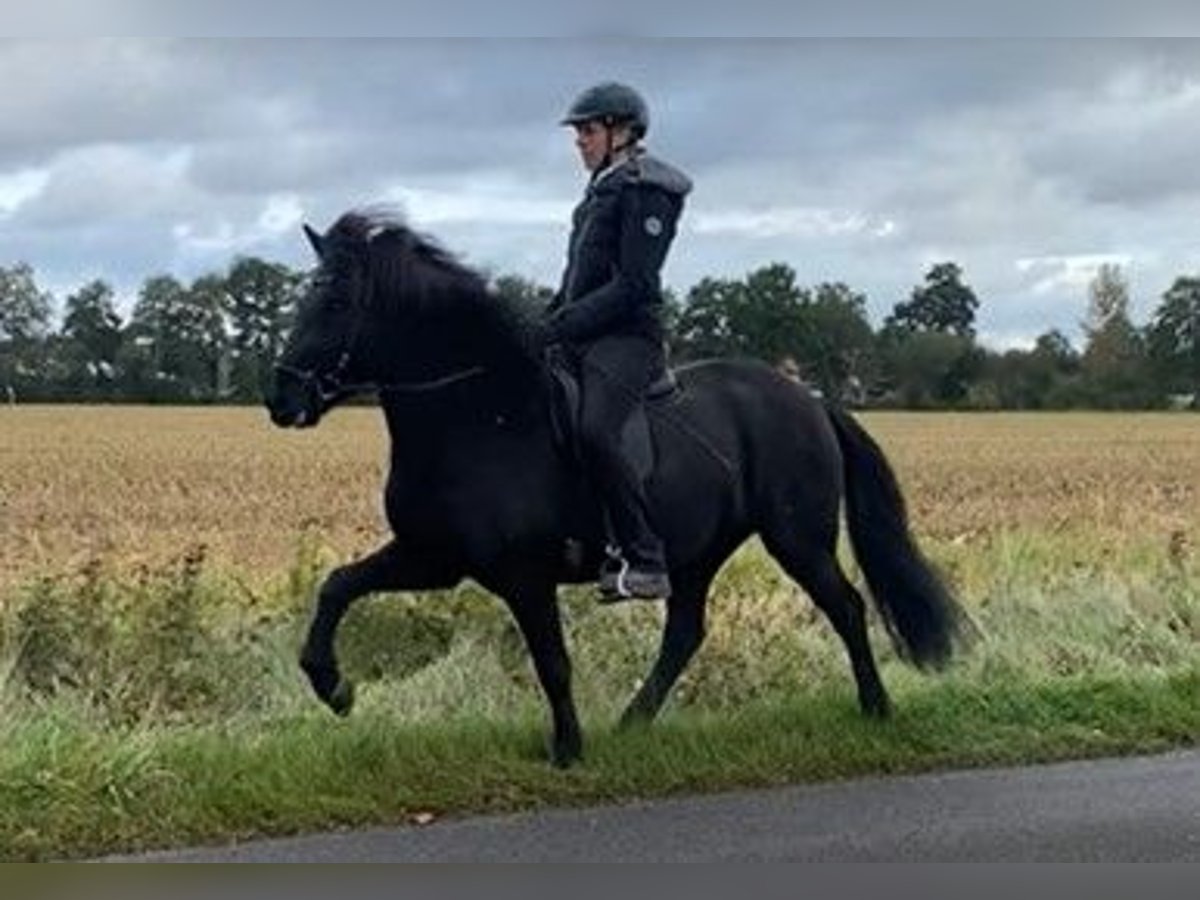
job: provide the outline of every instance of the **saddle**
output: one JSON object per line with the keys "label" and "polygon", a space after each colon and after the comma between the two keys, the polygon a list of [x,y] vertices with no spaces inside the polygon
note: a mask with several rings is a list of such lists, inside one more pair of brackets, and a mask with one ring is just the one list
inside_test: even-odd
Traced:
{"label": "saddle", "polygon": [[[568,458],[577,463],[582,463],[580,440],[581,390],[576,371],[565,361],[552,359],[548,367],[551,391],[551,421],[556,445]],[[646,405],[670,402],[681,394],[681,389],[672,370],[668,368],[661,377],[647,387],[643,404],[639,404],[624,426],[621,437],[621,445],[627,459],[631,461],[639,478],[644,482],[654,470],[656,451],[646,412]]]}

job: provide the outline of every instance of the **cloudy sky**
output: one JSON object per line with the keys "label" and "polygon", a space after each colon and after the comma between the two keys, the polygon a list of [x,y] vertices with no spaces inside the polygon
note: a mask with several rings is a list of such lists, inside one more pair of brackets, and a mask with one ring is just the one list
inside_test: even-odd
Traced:
{"label": "cloudy sky", "polygon": [[697,184],[664,277],[681,292],[705,275],[738,276],[771,261],[788,262],[804,284],[840,279],[867,294],[876,324],[935,261],[955,260],[981,299],[980,331],[992,346],[1018,345],[1053,326],[1075,337],[1086,307],[1086,286],[1100,262],[1119,262],[1130,279],[1135,317],[1142,320],[1177,274],[1200,272],[1200,43],[1189,40],[1023,41],[579,38],[570,40],[82,39],[0,41],[0,266],[24,259],[60,298],[89,278],[104,277],[119,287],[125,307],[145,276],[166,271],[187,278],[224,267],[239,252],[308,265],[300,222],[326,227],[343,209],[389,202],[470,264],[556,284],[562,262],[568,217],[584,183],[569,135],[555,123],[577,90],[598,79],[618,78],[639,86],[653,107],[650,149],[689,172]]}

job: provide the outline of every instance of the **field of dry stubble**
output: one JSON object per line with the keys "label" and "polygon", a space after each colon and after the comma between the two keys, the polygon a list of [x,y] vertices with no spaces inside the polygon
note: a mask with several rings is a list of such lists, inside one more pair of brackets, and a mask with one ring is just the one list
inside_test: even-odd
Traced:
{"label": "field of dry stubble", "polygon": [[[256,581],[288,565],[303,534],[315,538],[338,559],[366,550],[386,536],[379,494],[386,467],[386,438],[379,415],[368,409],[339,410],[316,430],[300,433],[276,431],[258,409],[210,409],[33,407],[0,409],[0,586],[98,563],[113,572],[163,565],[203,546],[209,565]],[[1200,418],[1185,414],[941,414],[871,413],[863,420],[891,457],[909,501],[914,528],[936,557],[938,548],[986,547],[999,536],[1021,534],[1096,551],[1089,564],[1115,562],[1137,547],[1187,557],[1200,533]]]}

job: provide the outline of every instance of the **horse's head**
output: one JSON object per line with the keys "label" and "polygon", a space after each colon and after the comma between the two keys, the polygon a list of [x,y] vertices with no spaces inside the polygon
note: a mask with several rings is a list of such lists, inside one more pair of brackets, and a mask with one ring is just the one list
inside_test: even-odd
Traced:
{"label": "horse's head", "polygon": [[381,214],[351,212],[342,216],[323,236],[304,226],[319,263],[297,310],[296,322],[277,365],[267,403],[273,422],[284,427],[314,426],[333,405],[352,393],[373,387],[396,392],[425,392],[488,372],[492,382],[530,373],[537,365],[528,330],[517,312],[487,289],[487,281],[428,239],[413,232],[398,219]]}
{"label": "horse's head", "polygon": [[282,427],[306,427],[315,425],[334,404],[360,388],[370,377],[363,371],[362,348],[371,311],[367,259],[372,227],[365,218],[344,216],[323,236],[305,224],[304,230],[319,262],[299,303],[296,320],[275,369],[272,388],[267,392],[267,405],[274,423]]}

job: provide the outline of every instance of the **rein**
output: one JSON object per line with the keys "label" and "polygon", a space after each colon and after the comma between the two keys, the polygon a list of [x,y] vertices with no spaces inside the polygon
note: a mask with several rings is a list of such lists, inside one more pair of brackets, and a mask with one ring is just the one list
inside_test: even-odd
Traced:
{"label": "rein", "polygon": [[344,354],[333,371],[324,374],[318,373],[314,370],[302,370],[281,363],[273,367],[278,371],[298,378],[304,386],[312,388],[324,403],[348,394],[375,391],[383,393],[403,393],[412,394],[431,393],[484,374],[487,367],[477,365],[456,371],[442,377],[416,382],[377,383],[372,382],[344,383],[339,377],[348,364],[348,354]]}
{"label": "rein", "polygon": [[436,391],[483,374],[487,368],[481,365],[475,365],[438,378],[419,382],[375,384],[373,389],[387,393],[423,393]]}

